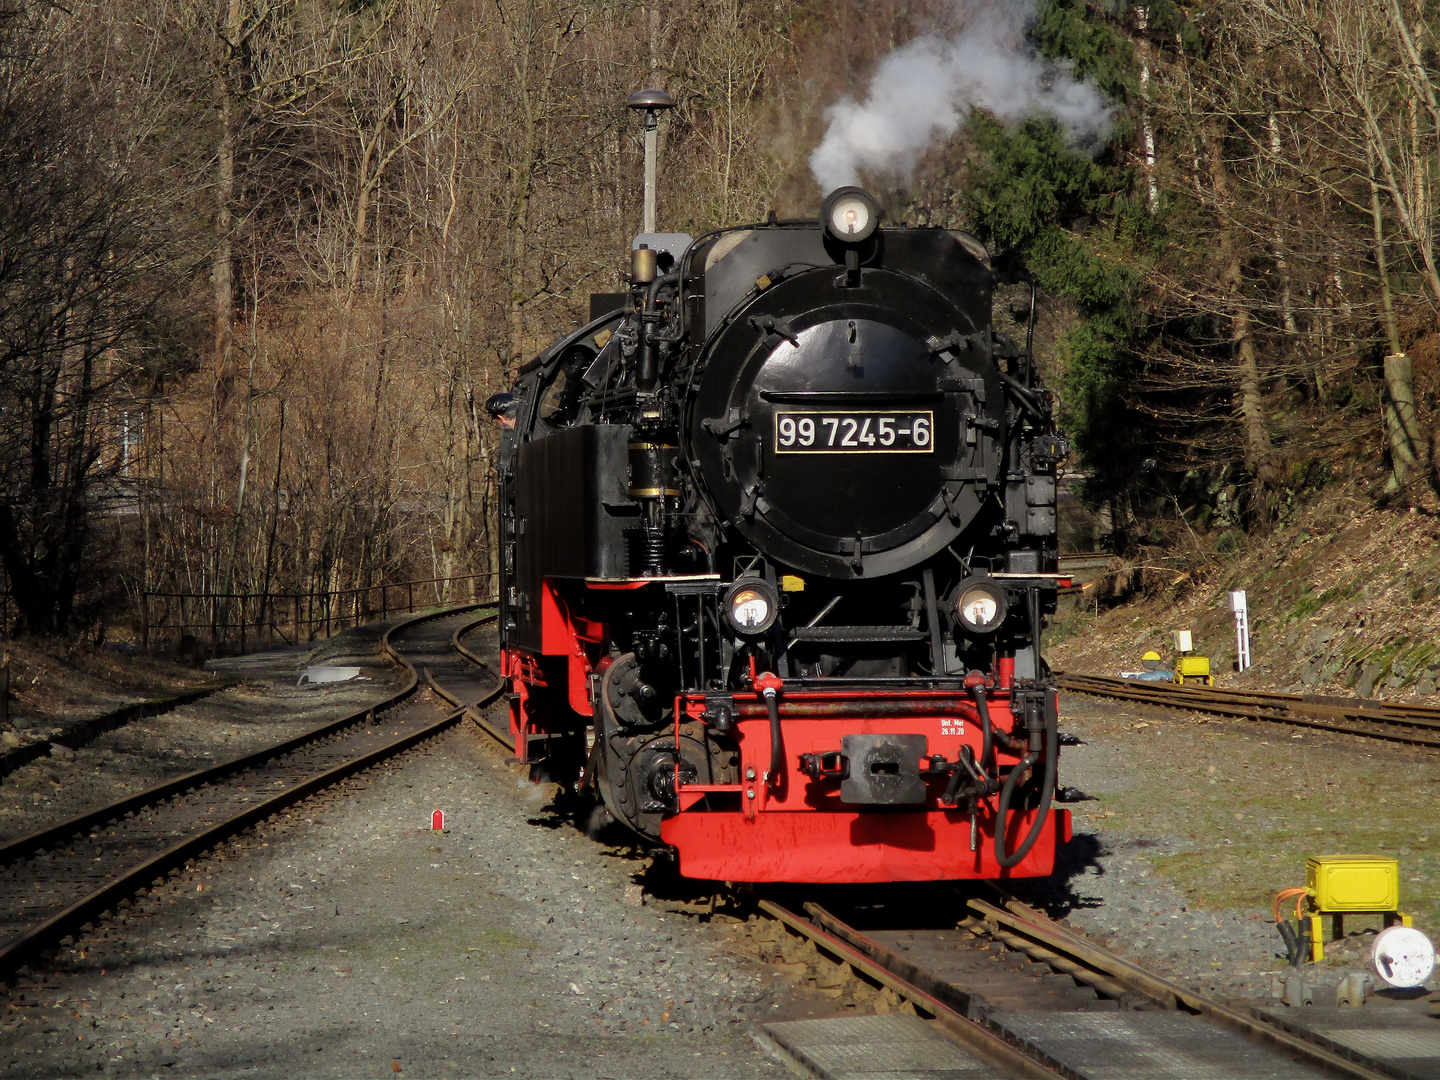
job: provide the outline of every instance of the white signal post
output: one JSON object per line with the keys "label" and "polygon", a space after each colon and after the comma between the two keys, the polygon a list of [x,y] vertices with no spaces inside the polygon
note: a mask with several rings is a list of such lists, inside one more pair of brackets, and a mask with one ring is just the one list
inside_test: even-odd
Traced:
{"label": "white signal post", "polygon": [[1237,671],[1244,672],[1251,664],[1251,655],[1247,596],[1245,590],[1234,590],[1229,593],[1230,605],[1236,624],[1237,662]]}

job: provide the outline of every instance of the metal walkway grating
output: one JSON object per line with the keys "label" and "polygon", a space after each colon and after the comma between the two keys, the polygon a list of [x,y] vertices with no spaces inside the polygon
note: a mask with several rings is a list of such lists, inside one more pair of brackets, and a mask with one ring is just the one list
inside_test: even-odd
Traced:
{"label": "metal walkway grating", "polygon": [[999,1080],[1001,1073],[935,1031],[932,1025],[912,1015],[842,1017],[766,1024],[765,1031],[796,1059],[826,1080]]}
{"label": "metal walkway grating", "polygon": [[1230,1032],[1187,1014],[1160,1012],[1057,1013],[1053,1012],[996,1012],[989,1017],[990,1022],[1036,1048],[1084,1080],[1257,1080],[1297,1080],[1321,1075],[1306,1067]]}

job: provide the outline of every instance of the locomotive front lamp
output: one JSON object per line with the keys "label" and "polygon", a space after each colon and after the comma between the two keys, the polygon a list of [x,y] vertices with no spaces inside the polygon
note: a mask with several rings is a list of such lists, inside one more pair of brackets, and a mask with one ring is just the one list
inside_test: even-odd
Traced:
{"label": "locomotive front lamp", "polygon": [[727,594],[725,608],[729,622],[736,631],[745,635],[755,635],[765,633],[774,623],[778,608],[778,602],[772,587],[763,579],[743,579],[733,584]]}
{"label": "locomotive front lamp", "polygon": [[837,189],[826,198],[822,207],[822,221],[826,230],[836,239],[844,243],[860,243],[867,239],[875,232],[880,216],[879,206],[874,197],[860,187],[848,186]]}
{"label": "locomotive front lamp", "polygon": [[993,583],[981,579],[964,583],[959,587],[956,605],[956,616],[965,629],[973,634],[989,633],[996,630],[1007,614],[1007,604],[1004,592]]}

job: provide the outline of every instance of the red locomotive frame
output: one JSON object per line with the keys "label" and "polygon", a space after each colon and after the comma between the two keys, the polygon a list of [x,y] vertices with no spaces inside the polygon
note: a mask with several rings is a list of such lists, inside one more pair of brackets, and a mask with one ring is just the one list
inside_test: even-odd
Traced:
{"label": "red locomotive frame", "polygon": [[[730,881],[839,883],[1036,877],[1053,872],[1057,846],[1071,838],[1070,811],[1052,807],[1035,843],[1015,867],[1001,867],[994,853],[998,795],[978,801],[973,827],[969,810],[940,804],[944,776],[929,777],[923,807],[856,808],[841,803],[835,785],[812,779],[797,765],[801,754],[833,754],[842,733],[925,735],[928,754],[956,760],[965,744],[978,759],[981,748],[981,718],[974,697],[958,690],[785,687],[779,684],[778,702],[784,729],[786,768],[776,784],[766,781],[770,748],[767,706],[759,690],[735,691],[736,718],[730,734],[740,746],[739,784],[686,784],[676,763],[677,811],[662,821],[661,836],[678,854],[680,872],[688,877]],[[569,708],[583,718],[595,715],[590,691],[597,679],[590,651],[606,642],[606,625],[573,613],[551,578],[541,587],[542,656],[518,648],[502,651],[501,670],[511,685],[511,728],[519,758],[528,762],[531,738],[552,733],[554,719],[532,713],[531,695],[559,665],[541,658],[562,659]],[[674,698],[674,732],[678,744],[683,724],[704,724],[705,694],[687,691]],[[1002,655],[996,665],[998,677],[985,691],[992,710],[1007,713],[1013,684],[1013,661]],[[1007,849],[1013,850],[1035,823],[1035,810],[1014,810],[1004,824]],[[710,794],[737,797],[740,810],[714,810],[703,805]],[[585,583],[587,589],[636,589],[659,583],[635,581],[622,583]],[[996,747],[1001,766],[1014,764],[1022,755]]]}

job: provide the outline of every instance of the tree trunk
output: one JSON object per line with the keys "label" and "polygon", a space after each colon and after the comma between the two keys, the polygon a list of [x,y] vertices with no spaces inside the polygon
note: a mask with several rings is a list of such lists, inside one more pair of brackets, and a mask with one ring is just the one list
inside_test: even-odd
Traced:
{"label": "tree trunk", "polygon": [[1243,272],[1239,250],[1228,214],[1231,201],[1230,181],[1223,157],[1222,141],[1218,130],[1212,125],[1206,130],[1219,236],[1222,273],[1221,279],[1230,313],[1230,347],[1239,398],[1243,461],[1247,471],[1255,478],[1258,486],[1256,505],[1262,507],[1279,482],[1279,473],[1265,421],[1262,386],[1253,334],[1253,318],[1243,294]]}
{"label": "tree trunk", "polygon": [[1370,160],[1370,194],[1374,256],[1381,293],[1383,318],[1389,349],[1383,363],[1385,395],[1383,420],[1391,453],[1391,476],[1385,489],[1392,493],[1402,485],[1410,468],[1415,465],[1421,445],[1415,411],[1411,364],[1409,358],[1402,353],[1385,249],[1384,225],[1380,189],[1375,176],[1375,162],[1373,154]]}
{"label": "tree trunk", "polygon": [[229,0],[222,27],[220,63],[216,83],[220,127],[217,153],[215,249],[212,258],[212,279],[214,298],[213,360],[214,366],[214,405],[217,423],[232,390],[234,313],[233,243],[237,117],[235,95],[237,74],[234,47],[242,32],[241,0]]}

